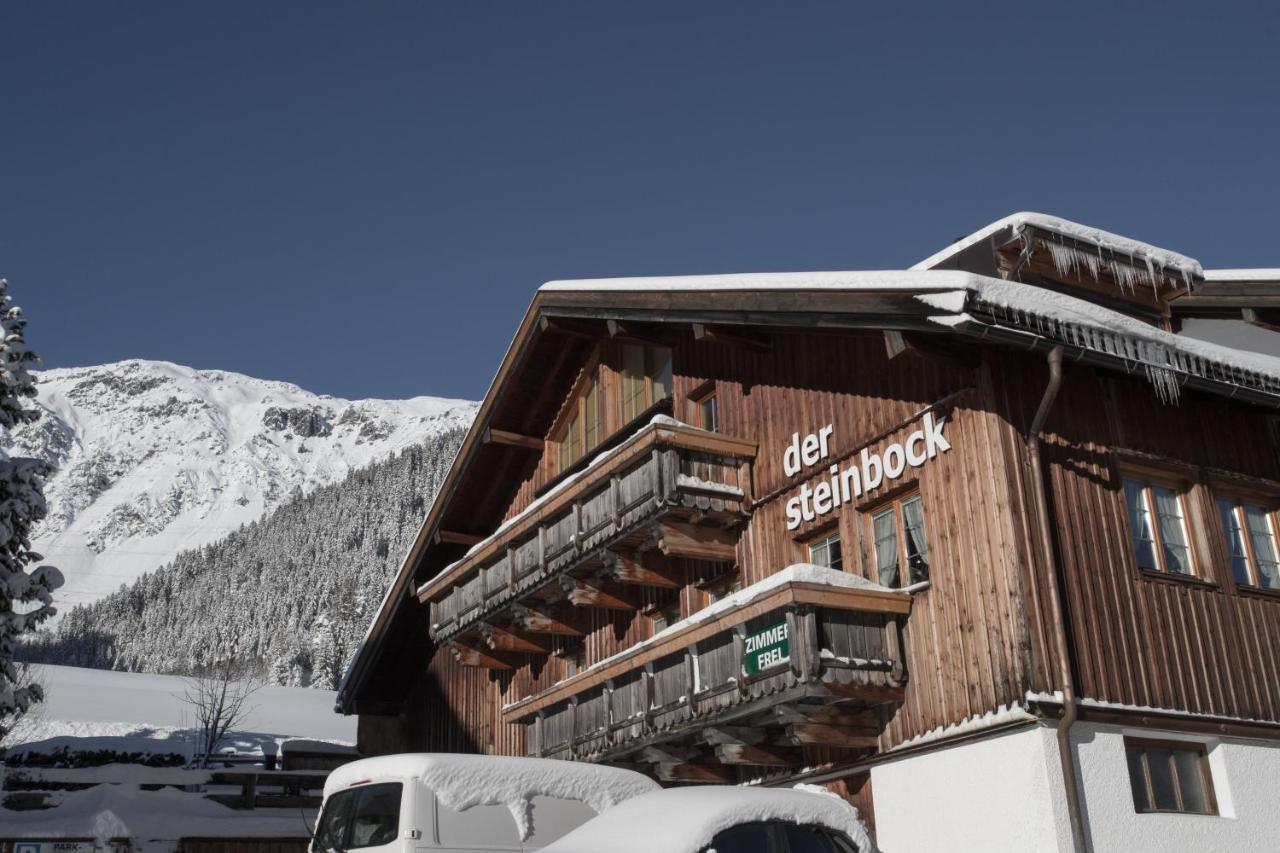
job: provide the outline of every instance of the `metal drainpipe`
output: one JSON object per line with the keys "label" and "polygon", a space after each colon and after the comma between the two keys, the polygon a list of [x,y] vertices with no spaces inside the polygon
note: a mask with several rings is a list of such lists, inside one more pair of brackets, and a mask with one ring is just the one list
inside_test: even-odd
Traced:
{"label": "metal drainpipe", "polygon": [[1027,436],[1026,443],[1029,465],[1039,493],[1038,514],[1043,566],[1048,577],[1045,586],[1049,595],[1053,633],[1059,665],[1059,677],[1063,698],[1063,714],[1056,733],[1072,835],[1072,845],[1075,853],[1088,853],[1075,760],[1070,741],[1071,731],[1078,717],[1078,710],[1070,663],[1056,560],[1050,532],[1050,521],[1048,513],[1048,488],[1043,469],[1040,451],[1040,434],[1060,389],[1062,373],[1063,347],[1058,345],[1048,352],[1049,380]]}

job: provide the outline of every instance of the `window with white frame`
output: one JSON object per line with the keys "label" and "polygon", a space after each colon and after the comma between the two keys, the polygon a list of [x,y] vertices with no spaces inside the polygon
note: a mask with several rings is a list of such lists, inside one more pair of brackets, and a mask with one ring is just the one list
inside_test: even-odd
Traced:
{"label": "window with white frame", "polygon": [[876,569],[876,580],[884,586],[897,587],[929,581],[929,562],[923,503],[919,493],[914,493],[893,501],[870,513],[870,525]]}
{"label": "window with white frame", "polygon": [[1277,510],[1259,502],[1235,498],[1219,497],[1218,506],[1233,578],[1237,584],[1271,590],[1280,590],[1280,550],[1277,546]]}
{"label": "window with white frame", "polygon": [[1139,570],[1189,576],[1196,574],[1189,531],[1185,491],[1171,482],[1156,481],[1145,477],[1127,476],[1122,480],[1132,548]]}

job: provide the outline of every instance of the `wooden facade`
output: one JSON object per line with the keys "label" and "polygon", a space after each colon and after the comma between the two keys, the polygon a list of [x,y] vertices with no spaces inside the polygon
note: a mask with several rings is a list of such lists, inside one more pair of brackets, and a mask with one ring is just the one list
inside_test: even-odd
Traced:
{"label": "wooden facade", "polygon": [[[1243,492],[1272,509],[1280,505],[1280,398],[1271,377],[1245,375],[1237,388],[1212,371],[1183,377],[1180,399],[1076,339],[1055,342],[1042,328],[988,320],[991,336],[930,324],[931,307],[915,297],[954,287],[953,273],[919,273],[920,288],[744,287],[730,296],[694,278],[683,287],[551,289],[540,293],[374,632],[378,643],[356,664],[339,700],[359,715],[363,751],[460,750],[626,763],[673,782],[791,779],[803,768],[859,767],[926,734],[1013,704],[1050,717],[1062,710],[1054,625],[1065,623],[1069,669],[1089,715],[1157,714],[1171,725],[1204,726],[1280,738],[1280,591],[1236,583],[1216,499]],[[919,496],[928,581],[901,590],[823,590],[787,583],[727,610],[712,603],[810,559],[808,543],[838,534],[843,572],[878,582],[876,513],[907,496]],[[1175,302],[1194,282],[1169,274],[1144,295],[1127,288],[1134,271],[1063,272],[1055,259],[995,239],[960,252],[946,263],[1101,302],[1155,328],[1172,328]],[[1124,485],[1125,472],[1153,472],[1177,482],[1193,572],[1183,575],[1139,569]],[[790,527],[787,506],[805,489],[885,447],[908,447],[926,418],[944,425],[947,450]],[[659,347],[670,352],[670,388],[632,420],[617,408],[623,346]],[[1042,434],[1045,483],[1034,478],[1026,438],[1049,375],[1042,353],[1053,346],[1077,347]],[[557,448],[570,409],[593,377],[605,402],[596,443],[569,466]],[[788,625],[791,655],[764,674],[744,671],[742,638],[771,624]],[[783,455],[792,442],[828,427],[820,461],[796,472]],[[1041,548],[1037,518],[1043,503],[1050,520],[1051,556]],[[869,796],[869,782],[860,776],[840,782],[852,797]],[[1054,613],[1049,584],[1062,589],[1062,613]],[[714,431],[702,429],[714,395]],[[1032,350],[1006,345],[1023,334]]]}

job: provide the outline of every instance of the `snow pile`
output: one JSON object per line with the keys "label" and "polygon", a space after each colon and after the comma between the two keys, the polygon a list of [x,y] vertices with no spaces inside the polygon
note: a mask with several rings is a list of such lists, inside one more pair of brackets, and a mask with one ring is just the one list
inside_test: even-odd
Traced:
{"label": "snow pile", "polygon": [[99,598],[131,580],[170,561],[177,552],[213,542],[285,503],[293,493],[340,481],[353,471],[471,421],[475,403],[422,396],[403,401],[371,400],[350,401],[311,393],[288,383],[262,380],[225,371],[199,370],[164,362],[132,360],[92,367],[47,370],[36,373],[40,420],[0,432],[0,455],[32,456],[56,469],[47,482],[48,516],[35,531],[34,547],[65,571],[69,584],[59,596],[61,610]]}
{"label": "snow pile", "polygon": [[[1104,263],[1122,287],[1132,289],[1135,283],[1141,282],[1153,287],[1180,279],[1189,289],[1195,279],[1205,276],[1201,264],[1191,257],[1100,229],[1037,212],[1019,212],[998,220],[912,266],[911,270],[929,270],[966,249],[1007,229],[1011,239],[1033,240],[1031,247],[1049,250],[1055,269],[1062,273],[1080,274],[1086,270],[1095,279]],[[1092,247],[1090,251],[1081,250],[1074,242]]]}
{"label": "snow pile", "polygon": [[93,838],[103,850],[112,838],[128,838],[142,850],[173,850],[178,839],[185,837],[241,837],[306,839],[315,816],[296,809],[282,810],[263,809],[242,813],[206,799],[202,794],[188,793],[166,788],[154,791],[144,791],[133,785],[102,784],[88,789],[61,794],[58,806],[42,810],[16,811],[0,808],[0,823],[7,838]]}
{"label": "snow pile", "polygon": [[462,811],[473,806],[498,805],[508,808],[523,839],[527,839],[531,830],[530,812],[532,798],[542,796],[582,802],[599,814],[623,801],[654,791],[658,787],[655,782],[635,772],[596,765],[547,759],[453,754],[403,754],[361,760],[344,765],[331,773],[325,784],[325,796],[359,781],[389,779],[419,780],[434,792],[440,803],[455,811]]}
{"label": "snow pile", "polygon": [[855,808],[837,796],[803,790],[750,787],[709,786],[667,789],[629,800],[590,821],[544,849],[543,853],[695,853],[707,847],[719,832],[739,824],[764,821],[783,821],[805,825],[820,825],[845,834],[864,853],[875,851]]}
{"label": "snow pile", "polygon": [[1085,300],[1028,285],[978,276],[963,292],[920,294],[917,300],[945,313],[932,319],[947,327],[972,319],[966,311],[990,314],[998,321],[1037,332],[1056,341],[1120,358],[1142,370],[1164,400],[1177,400],[1181,376],[1192,375],[1280,394],[1280,359],[1263,354],[1240,350],[1169,333],[1130,317]]}
{"label": "snow pile", "polygon": [[594,291],[623,291],[646,292],[715,290],[720,291],[860,290],[877,291],[945,289],[965,286],[972,274],[959,271],[932,271],[925,277],[914,271],[889,270],[885,271],[829,271],[641,277],[550,281],[541,286],[540,290],[551,292]]}

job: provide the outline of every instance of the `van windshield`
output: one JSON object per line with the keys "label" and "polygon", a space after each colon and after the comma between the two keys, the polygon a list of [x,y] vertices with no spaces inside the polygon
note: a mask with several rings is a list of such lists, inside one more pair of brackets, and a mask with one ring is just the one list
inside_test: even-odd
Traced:
{"label": "van windshield", "polygon": [[388,844],[396,840],[398,833],[402,787],[402,783],[381,783],[351,789],[335,793],[327,799],[318,823],[311,849],[315,853],[326,853],[330,851],[343,851]]}

